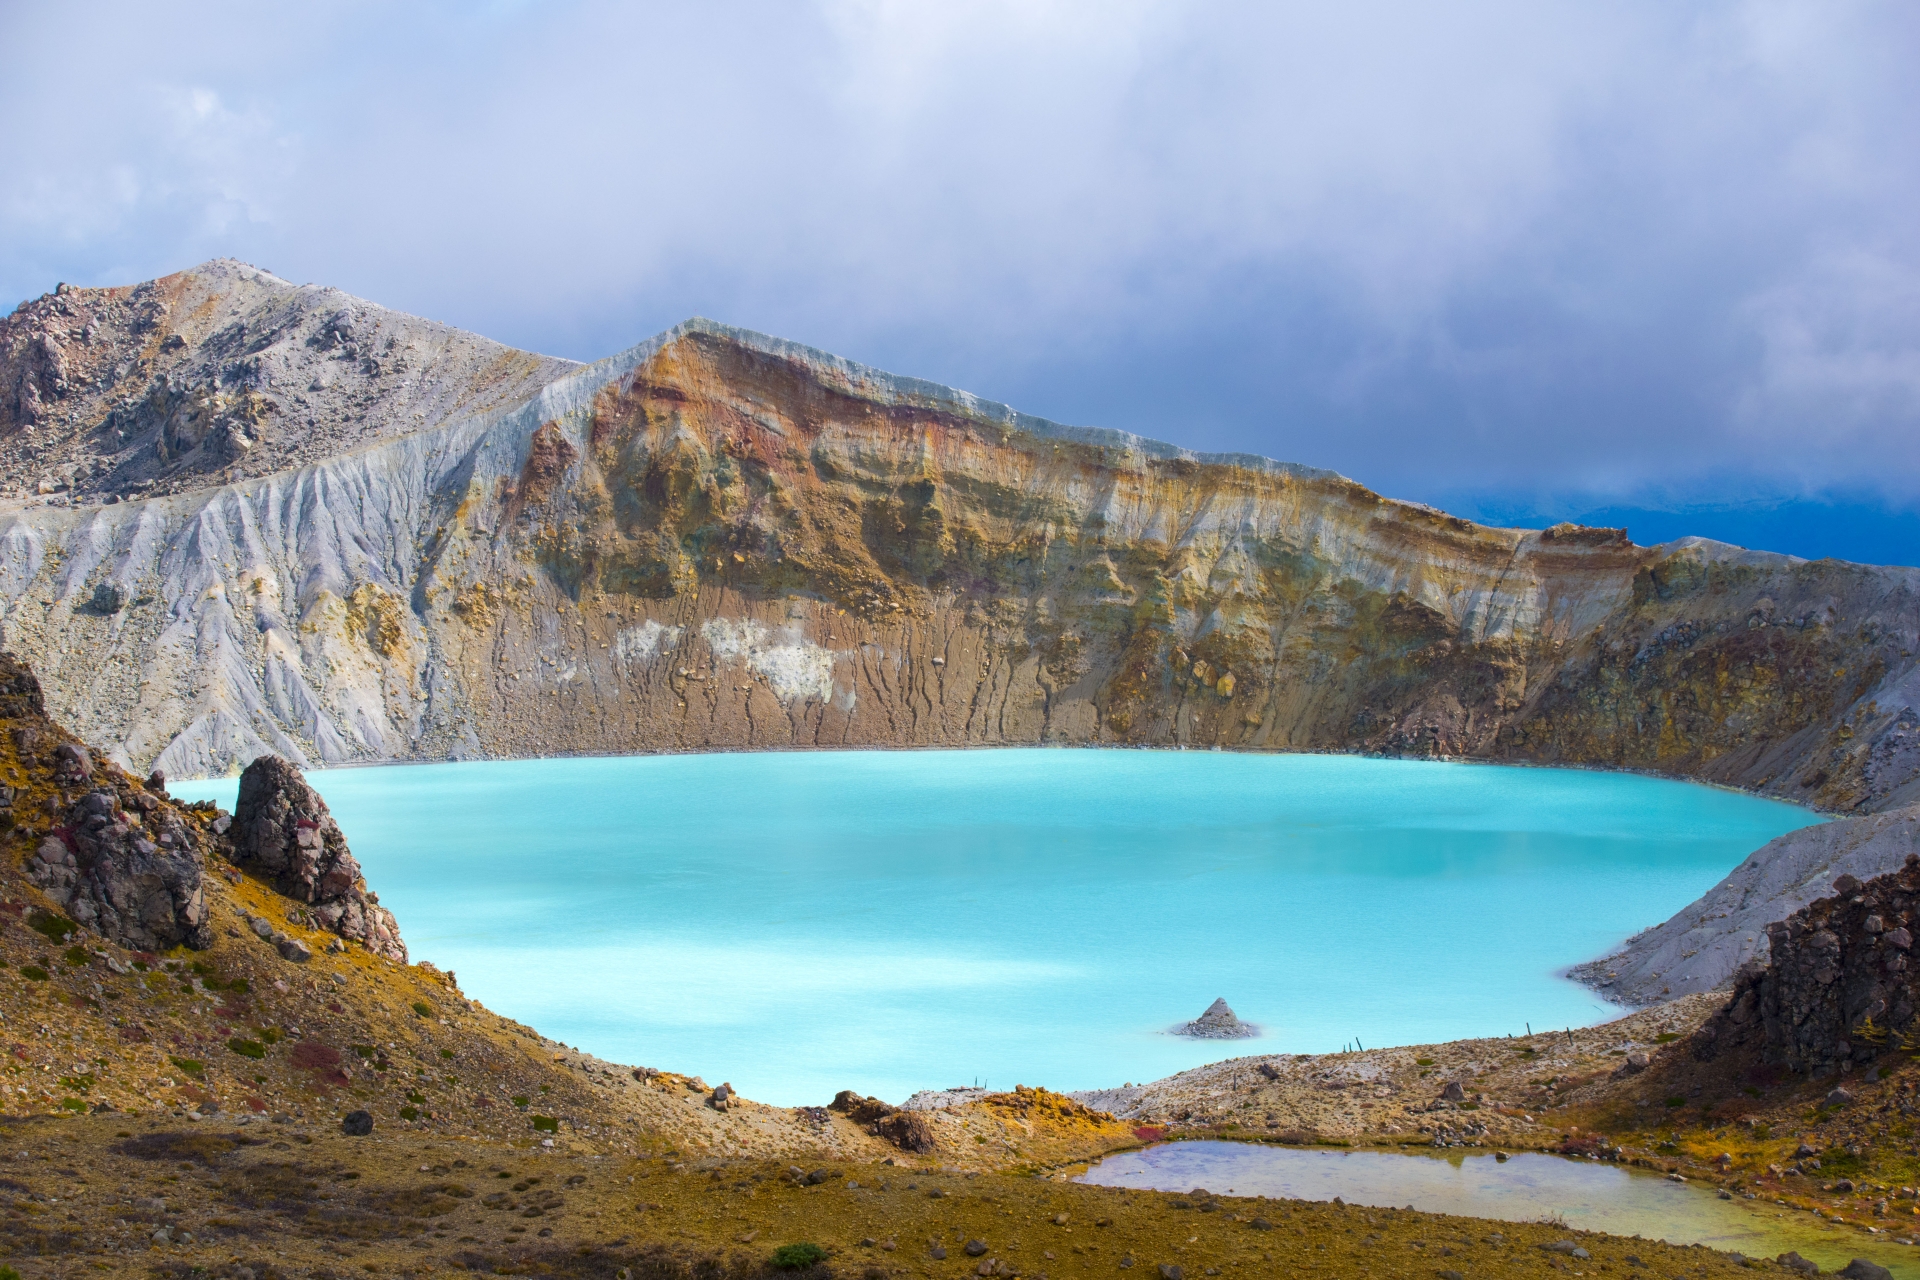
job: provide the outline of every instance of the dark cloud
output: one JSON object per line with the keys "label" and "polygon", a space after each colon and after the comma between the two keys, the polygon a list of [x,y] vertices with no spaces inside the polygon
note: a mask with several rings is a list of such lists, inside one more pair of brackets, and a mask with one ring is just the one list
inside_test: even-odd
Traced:
{"label": "dark cloud", "polygon": [[1390,492],[1445,501],[1557,504],[1855,491],[1899,505],[1920,498],[1920,90],[1920,11],[1899,3],[1246,4],[857,2],[639,5],[573,4],[77,4],[1,10],[0,288],[25,297],[62,280],[123,283],[226,253],[543,350],[590,359],[700,312],[1066,418],[1335,467]]}

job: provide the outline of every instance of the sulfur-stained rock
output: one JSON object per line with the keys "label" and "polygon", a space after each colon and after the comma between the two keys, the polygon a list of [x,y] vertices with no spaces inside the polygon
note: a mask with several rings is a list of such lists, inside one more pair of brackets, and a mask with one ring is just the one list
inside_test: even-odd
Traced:
{"label": "sulfur-stained rock", "polygon": [[393,916],[366,889],[361,870],[323,799],[306,783],[298,768],[278,756],[261,756],[243,771],[231,832],[237,862],[260,866],[282,893],[313,906],[312,915],[319,925],[382,955],[404,962],[408,954]]}

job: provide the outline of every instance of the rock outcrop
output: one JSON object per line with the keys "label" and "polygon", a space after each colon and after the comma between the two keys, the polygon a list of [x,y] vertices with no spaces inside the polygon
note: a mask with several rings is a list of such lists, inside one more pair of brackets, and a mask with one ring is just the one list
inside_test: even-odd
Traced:
{"label": "rock outcrop", "polygon": [[1258,1028],[1241,1021],[1222,997],[1216,999],[1200,1017],[1176,1027],[1175,1034],[1196,1038],[1213,1039],[1228,1039],[1251,1038],[1259,1034]]}
{"label": "rock outcrop", "polygon": [[[46,717],[44,697],[33,671],[10,655],[0,653],[0,717],[7,725],[0,747],[0,768],[13,782],[0,788],[0,829],[33,849],[24,862],[27,878],[78,925],[136,951],[161,951],[184,945],[201,949],[210,944],[201,834],[181,810],[111,764],[96,764],[92,754]],[[43,778],[51,787],[36,797],[32,779]]]}
{"label": "rock outcrop", "polygon": [[1616,954],[1572,968],[1568,976],[1594,987],[1616,1003],[1636,1007],[1728,986],[1741,966],[1766,955],[1768,927],[1829,893],[1832,880],[1845,873],[1866,881],[1900,868],[1910,854],[1920,850],[1920,806],[1907,806],[1890,812],[1814,825],[1780,836],[1753,853],[1708,892],[1667,921],[1632,938]]}
{"label": "rock outcrop", "polygon": [[1737,975],[1729,1004],[1694,1033],[1693,1056],[1708,1061],[1736,1047],[1756,1051],[1769,1063],[1798,1072],[1821,1074],[1862,1064],[1895,1047],[1920,1047],[1920,1026],[1914,1022],[1919,1005],[1911,959],[1915,928],[1920,928],[1920,854],[1909,854],[1897,871],[1864,882],[1843,873],[1833,884],[1834,896],[1819,899],[1768,929],[1770,952],[1767,962],[1750,964]]}
{"label": "rock outcrop", "polygon": [[268,876],[278,892],[310,906],[315,924],[345,939],[360,942],[373,952],[405,964],[408,954],[394,917],[367,888],[360,867],[323,799],[305,781],[298,768],[282,758],[269,755],[255,759],[242,774],[230,833],[236,863],[256,866]]}
{"label": "rock outcrop", "polygon": [[1337,474],[1243,455],[1203,455],[1127,434],[1053,424],[977,398],[708,321],[691,321],[629,351],[544,382],[517,409],[366,428],[377,443],[165,498],[70,508],[0,503],[0,631],[39,671],[58,713],[125,766],[183,777],[224,773],[268,753],[305,765],[360,761],[799,746],[1138,744],[1365,751],[1638,768],[1708,779],[1847,811],[1875,812],[1920,800],[1920,572],[1756,553],[1696,539],[1638,548],[1616,529],[1492,529],[1380,496]]}

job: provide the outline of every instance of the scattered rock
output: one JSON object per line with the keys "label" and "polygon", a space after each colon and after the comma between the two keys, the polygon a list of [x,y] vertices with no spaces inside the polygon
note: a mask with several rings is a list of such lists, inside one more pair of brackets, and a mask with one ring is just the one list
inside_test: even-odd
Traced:
{"label": "scattered rock", "polygon": [[1890,1270],[1869,1260],[1856,1258],[1837,1273],[1852,1280],[1893,1280],[1893,1275]]}
{"label": "scattered rock", "polygon": [[1258,1029],[1252,1025],[1241,1022],[1223,998],[1216,999],[1200,1017],[1177,1028],[1175,1033],[1196,1038],[1217,1039],[1250,1038],[1259,1035]]}
{"label": "scattered rock", "polygon": [[964,1252],[971,1257],[980,1257],[988,1251],[989,1245],[982,1239],[975,1238],[968,1240],[964,1246]]}
{"label": "scattered rock", "polygon": [[370,1112],[362,1109],[347,1113],[342,1119],[342,1133],[348,1136],[365,1136],[371,1134],[373,1127],[373,1118]]}
{"label": "scattered rock", "polygon": [[1846,1106],[1854,1101],[1854,1095],[1848,1090],[1843,1087],[1836,1087],[1826,1097],[1823,1102],[1824,1107],[1837,1108]]}
{"label": "scattered rock", "polygon": [[1804,1258],[1795,1251],[1790,1251],[1777,1257],[1776,1261],[1781,1265],[1807,1275],[1820,1275],[1820,1270],[1816,1263]]}

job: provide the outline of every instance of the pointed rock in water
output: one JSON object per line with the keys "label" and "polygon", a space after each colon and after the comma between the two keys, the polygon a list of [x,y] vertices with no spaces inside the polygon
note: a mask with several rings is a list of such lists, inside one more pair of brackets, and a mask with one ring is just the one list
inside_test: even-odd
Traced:
{"label": "pointed rock in water", "polygon": [[1240,1021],[1223,997],[1216,999],[1200,1017],[1180,1027],[1176,1033],[1193,1037],[1214,1039],[1249,1038],[1258,1035],[1258,1029]]}

